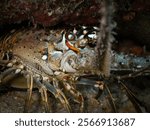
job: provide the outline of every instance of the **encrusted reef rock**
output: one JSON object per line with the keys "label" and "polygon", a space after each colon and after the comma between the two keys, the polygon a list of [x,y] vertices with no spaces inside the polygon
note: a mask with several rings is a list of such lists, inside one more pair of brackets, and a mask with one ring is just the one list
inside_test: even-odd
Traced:
{"label": "encrusted reef rock", "polygon": [[1,0],[0,3],[0,24],[13,23],[18,23],[25,20],[29,20],[30,21],[34,23],[32,24],[41,24],[44,26],[50,26],[55,25],[59,23],[66,22],[64,23],[78,24],[82,23],[89,24],[94,24],[98,22],[97,18],[101,17],[100,16],[98,12],[99,9],[101,5],[101,1],[97,0],[50,0]]}

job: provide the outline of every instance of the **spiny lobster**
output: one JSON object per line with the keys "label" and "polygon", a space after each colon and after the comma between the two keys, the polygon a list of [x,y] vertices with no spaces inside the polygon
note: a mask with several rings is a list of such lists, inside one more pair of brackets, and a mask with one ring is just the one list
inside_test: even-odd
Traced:
{"label": "spiny lobster", "polygon": [[[0,87],[9,83],[12,87],[19,88],[27,88],[27,98],[25,106],[25,113],[30,105],[33,87],[38,88],[45,106],[46,111],[49,112],[49,108],[47,91],[54,95],[55,98],[59,100],[62,104],[69,112],[72,110],[69,102],[67,98],[64,93],[64,90],[67,90],[74,98],[74,100],[80,104],[80,112],[84,112],[84,98],[81,92],[77,90],[75,85],[92,85],[97,88],[102,92],[105,88],[107,90],[111,98],[113,107],[116,112],[117,110],[113,98],[109,89],[108,85],[111,81],[111,79],[119,81],[129,95],[134,98],[134,94],[121,82],[121,79],[125,79],[127,77],[137,76],[140,71],[136,71],[142,68],[147,66],[148,67],[141,72],[146,74],[149,73],[149,65],[150,65],[148,61],[150,57],[148,56],[144,58],[132,56],[133,55],[127,56],[122,54],[118,54],[111,50],[111,44],[114,39],[112,34],[113,32],[114,25],[112,22],[110,14],[111,14],[111,3],[104,3],[102,10],[101,8],[102,17],[100,21],[100,28],[93,26],[76,26],[71,28],[51,29],[52,30],[36,29],[31,28],[29,29],[24,29],[16,31],[12,31],[9,36],[3,37],[0,41],[0,71],[1,69],[0,78]],[[134,71],[135,73],[126,76],[112,76],[111,72],[117,70]],[[99,77],[97,80],[89,79],[85,79],[91,75]]]}

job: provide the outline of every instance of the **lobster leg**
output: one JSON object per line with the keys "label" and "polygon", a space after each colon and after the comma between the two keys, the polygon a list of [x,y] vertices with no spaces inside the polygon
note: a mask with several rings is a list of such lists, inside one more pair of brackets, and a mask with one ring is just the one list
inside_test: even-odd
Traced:
{"label": "lobster leg", "polygon": [[104,86],[104,82],[102,81],[98,81],[90,79],[85,78],[81,78],[80,80],[76,82],[76,85],[80,85],[91,86],[97,87],[101,90],[103,90]]}
{"label": "lobster leg", "polygon": [[50,112],[49,104],[48,103],[47,90],[43,84],[42,84],[38,78],[34,78],[34,82],[38,85],[39,91],[41,94],[42,100],[44,103],[44,105],[46,112]]}
{"label": "lobster leg", "polygon": [[75,98],[76,100],[74,101],[78,101],[76,102],[80,103],[80,112],[83,112],[84,106],[84,99],[81,93],[75,89],[74,90],[74,86],[73,88],[69,83],[65,82],[63,83],[65,88],[65,89],[71,93]]}
{"label": "lobster leg", "polygon": [[106,83],[105,86],[105,87],[110,97],[112,103],[112,107],[113,107],[115,113],[117,113],[117,109],[115,104],[114,99],[108,86],[107,85]]}
{"label": "lobster leg", "polygon": [[127,94],[129,98],[133,104],[135,108],[137,111],[137,112],[141,113],[142,112],[142,108],[141,110],[140,106],[138,102],[138,99],[137,98],[131,90],[121,81],[120,80],[120,85],[125,89]]}
{"label": "lobster leg", "polygon": [[46,112],[50,112],[50,110],[48,102],[47,89],[42,87],[40,91],[41,92],[42,100],[43,100]]}
{"label": "lobster leg", "polygon": [[56,98],[60,99],[59,100],[70,113],[71,109],[68,101],[62,91],[58,88],[56,88],[48,82],[47,81],[43,81],[44,86],[48,89],[47,90],[51,92],[55,97]]}
{"label": "lobster leg", "polygon": [[32,94],[33,84],[33,76],[30,74],[28,74],[27,77],[27,96],[24,109],[24,112],[27,112],[29,107],[30,107]]}

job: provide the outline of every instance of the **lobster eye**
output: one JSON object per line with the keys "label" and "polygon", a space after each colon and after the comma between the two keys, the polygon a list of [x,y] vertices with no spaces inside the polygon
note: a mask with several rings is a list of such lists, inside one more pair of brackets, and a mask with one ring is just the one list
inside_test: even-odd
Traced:
{"label": "lobster eye", "polygon": [[71,33],[67,33],[69,34],[65,34],[67,35],[65,36],[67,40],[71,41],[75,40],[75,35]]}

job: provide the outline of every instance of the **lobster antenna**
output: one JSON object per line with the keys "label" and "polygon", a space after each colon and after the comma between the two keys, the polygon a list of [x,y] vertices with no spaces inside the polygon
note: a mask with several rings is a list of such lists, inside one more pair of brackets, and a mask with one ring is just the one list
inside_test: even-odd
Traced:
{"label": "lobster antenna", "polygon": [[101,8],[99,13],[101,14],[100,25],[100,31],[98,35],[97,46],[96,45],[97,56],[99,72],[99,75],[104,75],[102,76],[108,77],[110,76],[110,72],[111,58],[111,44],[114,40],[113,33],[112,35],[113,31],[112,31],[115,26],[115,24],[112,19],[113,14],[114,10],[113,4],[113,0],[102,0],[101,4]]}

